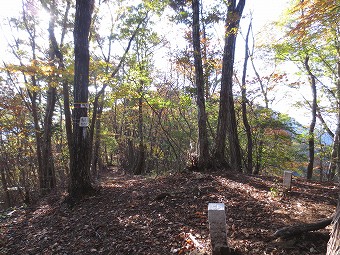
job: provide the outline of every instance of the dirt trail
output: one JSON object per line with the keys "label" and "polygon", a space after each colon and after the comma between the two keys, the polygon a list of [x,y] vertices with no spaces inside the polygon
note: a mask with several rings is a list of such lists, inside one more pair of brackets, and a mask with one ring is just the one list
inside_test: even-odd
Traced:
{"label": "dirt trail", "polygon": [[194,173],[176,174],[154,178],[149,178],[130,176],[112,170],[101,178],[101,191],[95,196],[89,197],[71,209],[61,203],[62,196],[50,196],[31,208],[13,210],[10,215],[4,214],[0,221],[0,254],[33,254],[59,254],[63,255],[84,254],[138,254],[162,255],[167,254],[209,254],[210,246],[207,217],[207,206],[209,202],[224,202],[227,208],[228,242],[235,250],[235,254],[300,254],[325,254],[330,229],[328,228],[288,240],[272,240],[271,235],[279,228],[292,224],[311,222],[331,216],[335,209],[338,190],[334,184],[323,184],[294,179],[292,191],[284,196],[280,194],[282,178],[215,173],[209,174]]}

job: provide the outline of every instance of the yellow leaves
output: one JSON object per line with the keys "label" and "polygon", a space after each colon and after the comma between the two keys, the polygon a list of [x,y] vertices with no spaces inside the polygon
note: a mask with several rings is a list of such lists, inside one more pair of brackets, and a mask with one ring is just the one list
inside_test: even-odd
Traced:
{"label": "yellow leaves", "polygon": [[[7,72],[12,75],[16,75],[18,80],[16,81],[23,83],[28,90],[32,92],[38,92],[47,87],[57,88],[59,86],[61,79],[69,79],[73,74],[73,70],[63,70],[59,69],[50,62],[37,60],[33,60],[26,64],[6,64],[4,68],[0,68],[0,71]],[[19,78],[21,74],[24,77]]]}
{"label": "yellow leaves", "polygon": [[234,27],[230,28],[228,27],[227,26],[226,31],[225,37],[234,36],[236,36],[238,32],[238,27]]}
{"label": "yellow leaves", "polygon": [[11,72],[16,72],[21,73],[28,76],[42,76],[46,77],[55,76],[59,76],[60,70],[59,70],[49,62],[45,62],[36,60],[32,60],[29,64],[25,65],[20,65],[10,64],[6,65],[6,67],[1,69],[3,70]]}
{"label": "yellow leaves", "polygon": [[27,87],[29,91],[34,92],[39,92],[40,91],[40,87],[39,86],[27,84]]}

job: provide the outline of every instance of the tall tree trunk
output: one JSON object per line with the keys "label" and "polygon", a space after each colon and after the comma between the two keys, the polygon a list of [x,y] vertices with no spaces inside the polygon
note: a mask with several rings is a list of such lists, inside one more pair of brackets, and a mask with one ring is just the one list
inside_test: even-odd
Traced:
{"label": "tall tree trunk", "polygon": [[[138,100],[138,136],[139,140],[137,154],[137,158],[133,165],[133,173],[136,175],[140,175],[144,173],[145,163],[145,150],[144,141],[143,122],[143,99],[141,95]],[[142,87],[141,85],[139,93],[142,93]]]}
{"label": "tall tree trunk", "polygon": [[[42,142],[41,133],[41,128],[39,124],[38,110],[37,101],[37,93],[28,91],[29,96],[31,101],[31,111],[33,118],[35,133],[36,152],[37,156],[38,165],[38,169],[39,187],[42,187],[43,179],[43,174],[42,155],[42,145],[41,140]],[[35,84],[36,87],[36,81],[35,77],[32,77],[32,84]]]}
{"label": "tall tree trunk", "polygon": [[309,56],[306,56],[304,63],[306,69],[308,74],[312,91],[312,95],[313,99],[312,104],[312,120],[309,129],[308,141],[309,155],[309,161],[307,169],[307,178],[309,181],[312,177],[313,173],[314,159],[314,155],[315,151],[314,146],[315,141],[314,140],[314,132],[316,121],[317,101],[316,81],[314,76],[311,71],[309,64]]}
{"label": "tall tree trunk", "polygon": [[[52,150],[52,122],[56,101],[56,95],[57,91],[55,86],[53,85],[53,81],[54,77],[50,77],[49,86],[47,93],[47,101],[43,126],[42,147],[42,167],[43,165],[42,177],[40,189],[42,194],[46,194],[50,192],[56,185],[56,179],[54,163],[53,155]],[[51,2],[50,14],[51,18],[49,24],[49,36],[50,46],[49,53],[50,63],[54,61],[55,57],[55,53],[53,45],[54,32],[55,20],[55,1]],[[55,65],[51,64],[52,69]]]}
{"label": "tall tree trunk", "polygon": [[200,16],[199,18],[200,11],[199,4],[199,0],[193,0],[192,3],[193,14],[192,37],[193,42],[195,73],[195,77],[197,92],[198,121],[198,170],[204,170],[210,167],[210,159],[208,138],[207,125],[207,116],[205,106],[205,100],[204,79],[202,61],[201,51],[200,36]]}
{"label": "tall tree trunk", "polygon": [[89,141],[89,135],[87,129],[88,124],[80,123],[81,119],[86,121],[86,117],[88,121],[88,111],[87,107],[88,99],[89,71],[89,33],[91,21],[91,17],[94,6],[94,0],[82,1],[84,0],[76,0],[76,9],[74,31],[74,45],[75,63],[74,86],[74,100],[73,123],[73,145],[72,143],[73,158],[70,169],[70,182],[69,197],[71,202],[75,202],[82,198],[85,195],[94,191],[91,182],[90,174]]}
{"label": "tall tree trunk", "polygon": [[7,178],[5,177],[7,177],[5,173],[5,169],[7,169],[7,160],[6,158],[7,156],[3,154],[0,159],[0,164],[1,180],[3,192],[5,195],[5,208],[3,209],[6,209],[12,206],[11,204],[11,200],[10,193],[8,189]]}
{"label": "tall tree trunk", "polygon": [[328,241],[327,250],[327,255],[339,255],[340,253],[340,195],[339,193],[338,203],[337,210],[336,208],[336,213],[333,220],[333,227],[329,242]]}
{"label": "tall tree trunk", "polygon": [[44,128],[43,126],[44,131],[42,139],[42,168],[43,166],[42,173],[42,177],[40,185],[40,190],[42,194],[46,194],[50,192],[56,185],[56,179],[54,163],[52,149],[52,131],[51,129],[52,125],[52,121],[56,100],[56,87],[50,87],[47,93],[47,103],[45,115],[44,120]]}
{"label": "tall tree trunk", "polygon": [[[338,157],[340,153],[339,147],[340,145],[340,79],[339,77],[336,85],[337,91],[336,95],[337,97],[337,108],[338,112],[337,117],[337,127],[333,137],[333,146],[331,154],[331,160],[328,168],[328,172],[327,177],[329,181],[334,180],[335,174],[339,166],[338,162],[339,162]],[[340,63],[338,63],[338,75],[340,78]],[[340,55],[340,51],[338,54]]]}
{"label": "tall tree trunk", "polygon": [[232,87],[233,69],[235,55],[236,39],[238,29],[245,3],[245,0],[239,0],[236,7],[236,0],[228,0],[228,11],[226,19],[226,32],[222,68],[222,72],[220,96],[219,110],[217,130],[215,144],[215,152],[214,159],[217,164],[222,167],[227,167],[225,156],[225,146],[227,131],[228,135],[229,145],[231,165],[234,170],[242,172],[242,162],[239,142],[238,138],[236,116],[234,107],[234,103]]}
{"label": "tall tree trunk", "polygon": [[[207,44],[208,40],[206,30],[206,26],[204,22],[202,22],[202,30],[199,25],[199,32],[198,37],[201,43],[200,35],[201,33],[204,44],[203,42],[202,46],[203,46],[201,53],[202,60],[203,74],[203,78],[204,82],[203,82],[205,93],[205,100],[208,101],[210,96],[209,74],[209,65],[208,61]],[[203,8],[204,10],[203,4],[203,0],[199,0],[200,2],[200,14],[202,18],[203,16]],[[200,20],[199,22],[200,17],[196,17],[198,18],[198,24],[200,24]],[[208,123],[208,116],[207,118],[207,125]],[[201,44],[198,45],[201,46]],[[194,41],[194,36],[193,39]]]}
{"label": "tall tree trunk", "polygon": [[[36,88],[40,88],[36,77],[34,74],[30,77],[32,81],[28,81],[26,75],[24,74],[24,81],[26,85],[27,91],[28,97],[29,95],[31,105],[27,106],[31,113],[33,118],[34,130],[35,134],[36,150],[38,165],[38,175],[40,187],[42,186],[43,178],[42,152],[42,130],[40,124],[40,118],[39,120],[40,114],[37,100],[38,98],[38,94]],[[30,49],[32,53],[32,63],[36,63],[37,58],[36,53],[37,46],[36,45],[36,27],[29,25],[29,16],[26,12],[25,8],[23,8],[22,18],[24,23],[24,26],[28,34],[29,38]],[[21,60],[19,57],[20,64],[23,65]],[[31,90],[29,87],[35,88]]]}
{"label": "tall tree trunk", "polygon": [[340,175],[340,133],[340,42],[337,48],[338,56],[338,78],[336,82],[337,97],[337,101],[338,119],[338,125],[337,127],[335,136],[338,138],[335,145],[336,149],[336,172],[337,173],[339,177]]}
{"label": "tall tree trunk", "polygon": [[252,155],[253,151],[253,145],[251,129],[247,116],[247,101],[248,103],[246,92],[247,94],[246,81],[247,65],[249,57],[249,43],[248,45],[250,31],[251,29],[252,23],[250,22],[247,33],[245,43],[245,56],[243,70],[241,89],[242,97],[242,117],[247,137],[247,156],[246,169],[247,173],[251,174],[252,173],[253,165],[253,159]]}
{"label": "tall tree trunk", "polygon": [[[64,38],[67,28],[68,14],[71,7],[71,0],[67,0],[66,3],[67,3],[64,15],[63,21],[63,25],[61,35],[62,33],[60,44],[59,46],[55,37],[54,26],[50,26],[49,31],[49,38],[51,46],[51,51],[53,51],[53,54],[57,61],[58,65],[58,69],[63,72],[65,70],[65,66],[63,54],[59,48],[62,47]],[[73,144],[72,137],[72,126],[70,106],[68,82],[66,78],[62,82],[63,98],[63,102],[65,118],[65,126],[67,138],[68,149],[70,158],[71,163],[73,159],[72,142]],[[55,2],[53,2],[53,7],[51,15],[55,16]],[[43,6],[47,9],[49,7]]]}
{"label": "tall tree trunk", "polygon": [[333,145],[331,154],[331,158],[327,172],[328,172],[327,177],[328,181],[334,180],[335,175],[336,171],[337,164],[335,163],[338,161],[337,159],[339,143],[340,131],[340,123],[338,119],[338,121],[337,128],[334,135],[333,140]]}
{"label": "tall tree trunk", "polygon": [[104,105],[104,92],[102,96],[100,102],[98,102],[98,106],[95,105],[94,108],[97,109],[96,119],[95,124],[95,133],[94,146],[92,154],[91,167],[92,176],[96,179],[98,179],[99,175],[99,171],[101,170],[100,165],[100,156],[101,136],[101,118]]}
{"label": "tall tree trunk", "polygon": [[[338,203],[336,211],[333,222],[333,226],[331,235],[327,248],[327,255],[336,255],[340,254],[340,193],[339,191]],[[337,143],[336,148],[337,146],[336,155],[336,168],[338,176],[340,176],[340,149],[339,151],[340,145],[339,137],[340,125],[340,44],[338,41],[337,50],[338,57],[337,68],[337,75],[338,75],[336,84],[337,92],[337,96],[338,124],[337,131],[335,136],[338,136]]]}
{"label": "tall tree trunk", "polygon": [[[255,168],[253,172],[256,175],[260,173],[262,167],[262,163],[264,148],[264,134],[265,130],[264,126],[260,126],[259,134],[260,134],[257,139],[256,159],[256,163]],[[260,75],[257,70],[255,64],[254,60],[251,56],[251,63],[255,74],[258,80],[263,98],[265,105],[265,109],[267,110],[269,109],[269,105],[268,90],[263,82]]]}
{"label": "tall tree trunk", "polygon": [[[257,152],[255,170],[254,168],[253,174],[257,175],[258,174],[260,173],[262,166],[263,150],[263,144],[264,144],[262,136],[262,134],[259,139],[258,144]],[[263,132],[262,129],[261,127],[260,134],[264,133]]]}

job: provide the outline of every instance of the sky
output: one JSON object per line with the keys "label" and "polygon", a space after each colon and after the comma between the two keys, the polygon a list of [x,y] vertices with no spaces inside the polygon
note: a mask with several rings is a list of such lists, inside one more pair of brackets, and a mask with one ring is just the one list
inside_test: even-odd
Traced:
{"label": "sky", "polygon": [[[289,0],[252,0],[246,2],[244,13],[251,11],[253,14],[253,23],[254,33],[265,33],[266,29],[270,28],[270,22],[279,21],[281,16],[289,6],[291,1]],[[311,115],[310,110],[302,108],[299,109],[293,106],[298,100],[302,101],[304,97],[308,99],[312,96],[310,88],[306,87],[300,88],[300,90],[283,87],[275,96],[275,100],[271,106],[275,110],[287,114],[303,125],[308,126],[311,121]],[[287,72],[288,78],[296,81],[297,78],[295,74],[298,70],[294,63],[286,63],[277,68],[282,72]],[[243,24],[247,29],[248,24],[244,21]],[[243,45],[239,37],[237,43]],[[242,51],[242,58],[244,54]],[[242,49],[244,51],[243,46]]]}
{"label": "sky", "polygon": [[[287,5],[287,0],[247,0],[245,9],[243,13],[249,13],[249,10],[252,10],[254,19],[253,23],[254,23],[255,30],[259,31],[269,23],[277,19]],[[21,0],[11,0],[6,2],[6,4],[3,4],[0,10],[0,20],[6,17],[9,17],[17,15],[21,9]],[[3,50],[6,46],[6,41],[2,35],[0,38],[0,56],[2,56]],[[3,34],[2,27],[0,33]],[[267,7],[270,6],[270,9]],[[45,14],[41,14],[42,16]]]}
{"label": "sky", "polygon": [[[244,14],[248,14],[251,10],[253,17],[253,26],[255,34],[266,30],[271,22],[278,20],[282,13],[289,4],[289,0],[248,0],[244,10]],[[279,93],[277,99],[272,106],[275,110],[286,113],[295,118],[304,125],[308,125],[310,117],[308,113],[303,112],[303,110],[296,111],[286,100],[286,93],[290,93],[292,92],[282,91],[281,96]],[[4,4],[0,10],[0,20],[6,17],[14,16],[18,14],[21,8],[21,0],[11,0]],[[8,32],[4,31],[2,25],[0,28],[1,37],[0,35],[0,61],[6,57],[6,53],[5,52],[7,43],[5,38],[8,36]],[[236,52],[236,56],[242,59],[244,55],[244,50],[242,44],[242,38],[238,38],[238,52]],[[241,22],[241,26],[246,27],[248,26],[248,21],[243,19]],[[46,14],[40,13],[41,18],[47,20]],[[291,103],[294,100],[290,100]]]}
{"label": "sky", "polygon": [[255,29],[260,30],[270,22],[278,20],[278,19],[282,13],[287,7],[289,5],[289,1],[285,0],[247,0],[244,12],[247,13],[250,9],[253,13],[254,23]]}

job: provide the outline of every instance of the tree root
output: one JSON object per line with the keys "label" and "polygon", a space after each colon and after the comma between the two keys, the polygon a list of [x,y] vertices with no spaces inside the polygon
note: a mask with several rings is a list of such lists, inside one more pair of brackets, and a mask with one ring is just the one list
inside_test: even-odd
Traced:
{"label": "tree root", "polygon": [[333,217],[331,217],[326,219],[312,223],[310,223],[295,225],[282,228],[278,230],[273,234],[273,238],[287,238],[302,234],[307,232],[319,230],[324,228],[332,223]]}

